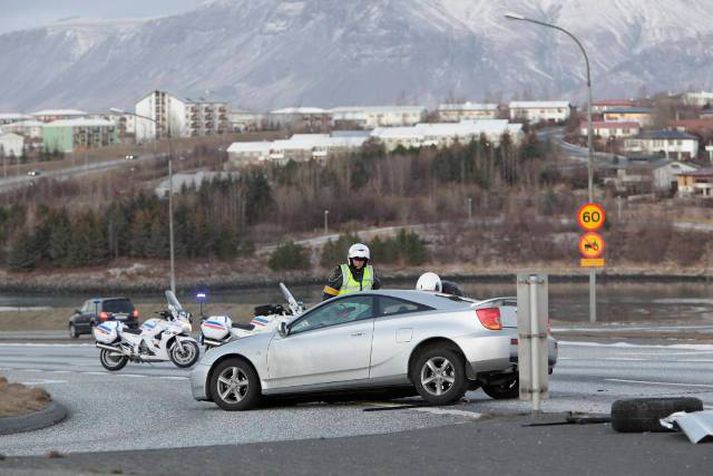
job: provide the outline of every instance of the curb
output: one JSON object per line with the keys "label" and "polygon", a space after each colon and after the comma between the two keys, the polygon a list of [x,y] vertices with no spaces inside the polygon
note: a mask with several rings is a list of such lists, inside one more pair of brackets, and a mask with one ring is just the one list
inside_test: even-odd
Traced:
{"label": "curb", "polygon": [[0,435],[4,435],[23,432],[31,431],[48,427],[58,423],[65,419],[68,415],[68,411],[66,407],[58,402],[53,401],[44,409],[30,414],[11,417],[4,417],[0,418]]}

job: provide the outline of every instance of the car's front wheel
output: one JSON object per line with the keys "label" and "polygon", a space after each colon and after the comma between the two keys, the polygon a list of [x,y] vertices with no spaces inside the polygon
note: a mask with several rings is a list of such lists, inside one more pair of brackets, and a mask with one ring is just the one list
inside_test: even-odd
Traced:
{"label": "car's front wheel", "polygon": [[466,392],[468,383],[465,371],[465,365],[463,357],[451,347],[443,345],[427,347],[419,354],[414,363],[412,370],[411,378],[419,394],[426,402],[436,405],[444,405],[453,403],[459,400]]}
{"label": "car's front wheel", "polygon": [[259,378],[252,365],[242,358],[231,358],[220,363],[213,372],[210,380],[212,400],[223,410],[234,411],[248,410],[253,408],[258,404],[261,393],[261,388]]}
{"label": "car's front wheel", "polygon": [[70,323],[68,329],[69,337],[75,339],[79,337],[79,333],[77,331],[74,325],[75,324]]}

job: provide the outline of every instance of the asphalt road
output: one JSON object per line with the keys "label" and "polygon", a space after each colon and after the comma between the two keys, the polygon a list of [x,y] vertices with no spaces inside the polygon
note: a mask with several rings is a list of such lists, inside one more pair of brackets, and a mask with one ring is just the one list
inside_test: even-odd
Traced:
{"label": "asphalt road", "polygon": [[[494,401],[481,391],[469,392],[466,401],[454,406],[387,409],[394,406],[395,402],[365,401],[333,403],[276,404],[256,411],[237,413],[223,412],[211,403],[193,401],[185,372],[166,364],[130,364],[117,374],[104,371],[98,361],[98,351],[89,342],[76,344],[0,343],[0,372],[11,380],[44,387],[59,401],[69,407],[71,418],[46,430],[4,436],[0,441],[0,453],[9,456],[44,455],[51,451],[70,453],[230,445],[267,442],[304,440],[406,432],[428,432],[440,427],[455,427],[495,416],[511,416],[530,411],[530,404],[516,400]],[[713,383],[709,380],[713,370],[713,345],[643,345],[563,341],[560,348],[560,361],[550,381],[551,397],[543,403],[543,411],[550,414],[571,411],[608,414],[612,402],[619,398],[671,396],[694,396],[702,399],[707,407],[713,407]],[[363,411],[372,408],[386,409],[381,411]],[[474,438],[481,434],[475,429]]]}

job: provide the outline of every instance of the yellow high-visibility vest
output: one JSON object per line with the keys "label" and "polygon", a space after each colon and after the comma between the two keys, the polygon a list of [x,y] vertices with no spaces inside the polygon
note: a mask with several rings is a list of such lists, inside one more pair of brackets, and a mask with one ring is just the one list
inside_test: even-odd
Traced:
{"label": "yellow high-visibility vest", "polygon": [[340,265],[342,273],[342,285],[339,291],[338,295],[342,295],[367,290],[371,290],[373,285],[373,269],[371,265],[366,265],[364,269],[361,283],[356,280],[353,276],[350,267],[346,264]]}

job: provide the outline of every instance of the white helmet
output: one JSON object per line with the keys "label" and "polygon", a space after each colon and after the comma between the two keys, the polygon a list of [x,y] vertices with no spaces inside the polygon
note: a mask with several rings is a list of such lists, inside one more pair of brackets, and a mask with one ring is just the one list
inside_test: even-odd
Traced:
{"label": "white helmet", "polygon": [[420,276],[417,282],[416,287],[417,290],[436,292],[442,292],[442,284],[439,276],[432,272],[426,272]]}
{"label": "white helmet", "polygon": [[359,243],[355,243],[349,248],[348,253],[348,260],[351,260],[353,258],[363,258],[370,261],[370,252],[369,248],[365,244]]}

